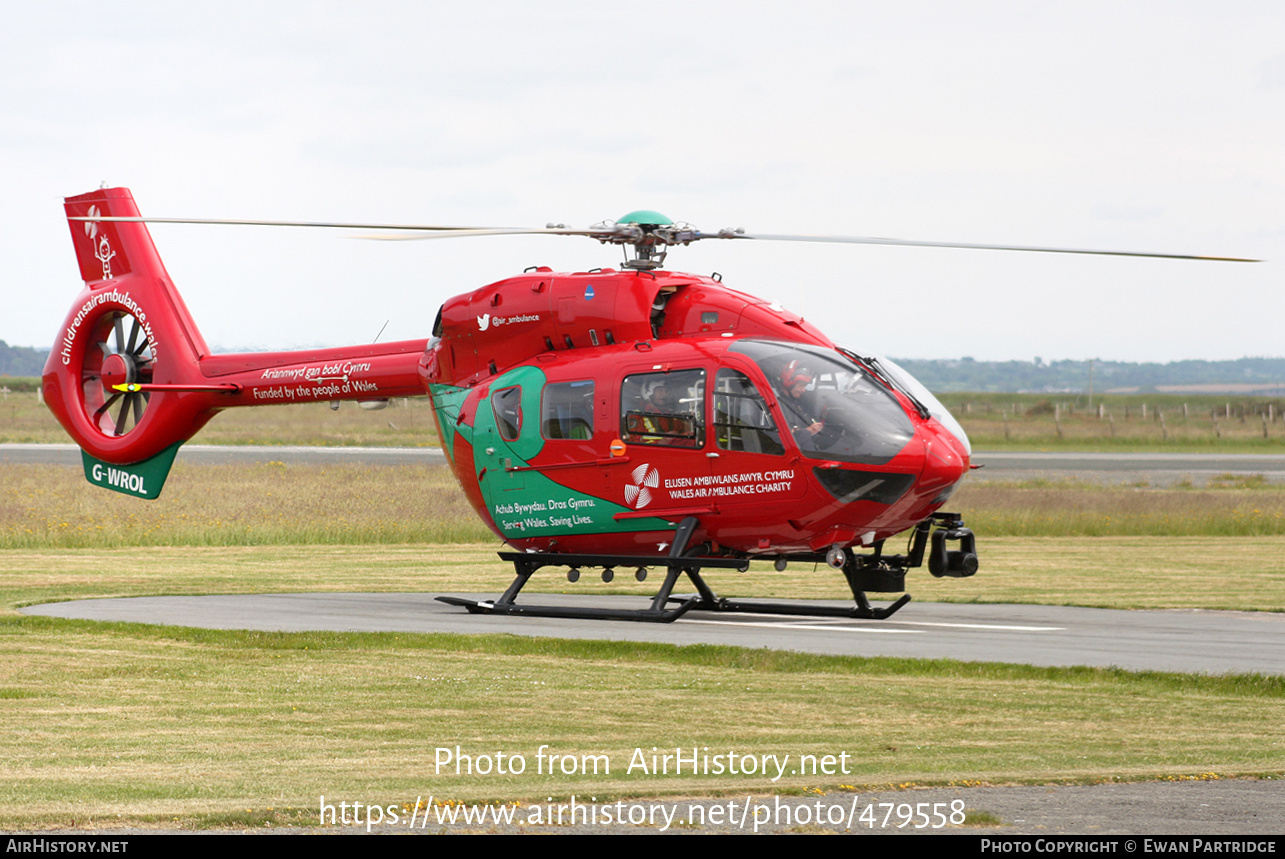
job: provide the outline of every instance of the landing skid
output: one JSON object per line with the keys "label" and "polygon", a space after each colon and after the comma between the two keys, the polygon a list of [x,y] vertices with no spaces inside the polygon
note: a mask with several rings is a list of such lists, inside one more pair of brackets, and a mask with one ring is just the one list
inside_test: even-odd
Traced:
{"label": "landing skid", "polygon": [[825,606],[803,603],[749,602],[741,600],[719,599],[715,605],[698,604],[692,607],[698,610],[758,614],[771,614],[800,616],[869,619],[883,620],[889,617],[911,601],[910,594],[903,594],[899,599],[885,607],[873,607],[863,592],[856,592],[857,605],[852,607]]}
{"label": "landing skid", "polygon": [[[874,581],[898,585],[880,589],[899,590],[906,566],[918,566],[928,534],[928,520],[916,531],[917,549],[910,558],[881,556],[881,543],[870,556],[848,555],[843,570],[856,603],[852,608],[809,604],[736,600],[719,597],[699,574],[706,568],[733,569],[744,573],[750,560],[743,558],[705,557],[687,553],[687,547],[699,522],[691,516],[680,522],[668,557],[546,553],[500,553],[501,558],[514,564],[517,576],[498,600],[474,600],[445,596],[436,597],[439,601],[466,609],[473,614],[496,614],[662,623],[671,623],[693,610],[716,612],[871,619],[885,620],[912,600],[908,593],[885,607],[875,607],[869,602],[861,585]],[[606,571],[629,567],[642,568],[665,565],[666,578],[646,609],[629,610],[517,603],[517,597],[532,575],[545,566],[568,567],[575,571],[582,567],[602,567]],[[696,588],[697,595],[672,596],[673,588],[684,574]],[[823,556],[797,556],[796,560],[823,560]],[[611,573],[604,573],[604,580],[609,581]]]}
{"label": "landing skid", "polygon": [[580,608],[568,606],[530,605],[492,601],[477,601],[456,597],[438,596],[438,601],[465,608],[472,614],[499,614],[543,617],[669,623],[681,617],[697,605],[700,597],[694,596],[682,600],[676,608],[659,610],[649,609],[632,610],[622,609]]}

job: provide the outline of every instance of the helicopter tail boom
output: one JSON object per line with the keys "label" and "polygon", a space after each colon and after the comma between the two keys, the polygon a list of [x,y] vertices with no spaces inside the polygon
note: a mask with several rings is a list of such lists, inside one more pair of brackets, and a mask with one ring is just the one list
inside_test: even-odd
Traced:
{"label": "helicopter tail boom", "polygon": [[148,479],[117,467],[172,462],[174,451],[224,407],[326,400],[385,400],[390,397],[424,395],[417,368],[426,340],[293,352],[213,355],[165,268],[144,222],[115,219],[140,217],[129,189],[113,187],[66,199],[65,208],[84,288],[72,305],[45,366],[42,383],[46,404],[86,455],[86,475],[92,482],[125,492],[121,485],[145,485]]}

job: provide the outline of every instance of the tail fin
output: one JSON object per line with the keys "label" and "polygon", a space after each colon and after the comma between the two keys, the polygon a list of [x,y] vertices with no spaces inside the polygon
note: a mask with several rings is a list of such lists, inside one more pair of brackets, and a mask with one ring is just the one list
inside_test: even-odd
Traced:
{"label": "tail fin", "polygon": [[97,220],[102,217],[139,217],[140,213],[128,189],[114,188],[100,190],[65,200],[65,208],[82,276],[87,285],[97,282],[127,278],[135,272],[154,272],[165,276],[165,271],[145,226],[140,223],[126,223]]}
{"label": "tail fin", "polygon": [[180,393],[128,390],[128,386],[203,382],[198,363],[209,350],[165,269],[144,223],[100,220],[105,217],[139,217],[138,210],[128,189],[112,188],[65,199],[65,209],[85,287],[66,318],[43,372],[45,401],[71,436],[88,454],[111,463],[141,462],[191,437],[213,414],[209,398]]}
{"label": "tail fin", "polygon": [[141,217],[130,190],[123,188],[111,188],[65,199],[65,208],[81,274],[87,289],[91,291],[110,282],[118,286],[131,286],[146,293],[147,299],[162,299],[172,322],[178,324],[191,352],[198,358],[210,353],[187,308],[167,272],[144,223],[94,220],[99,217]]}

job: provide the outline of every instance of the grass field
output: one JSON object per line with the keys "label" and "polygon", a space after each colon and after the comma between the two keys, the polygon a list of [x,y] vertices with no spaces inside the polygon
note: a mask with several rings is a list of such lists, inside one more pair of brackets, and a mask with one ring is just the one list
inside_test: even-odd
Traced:
{"label": "grass field", "polygon": [[1281,399],[1202,395],[1098,395],[1091,400],[1083,394],[949,394],[941,398],[967,432],[975,450],[1142,451],[1248,453],[1285,453],[1285,416]]}
{"label": "grass field", "polygon": [[[378,531],[380,519],[415,520],[427,531],[464,517],[445,470],[268,465],[254,469],[187,466],[156,505],[83,487],[76,468],[33,467],[11,484],[48,505],[37,515],[6,500],[5,516],[24,521],[76,503],[76,516],[0,553],[0,828],[119,826],[233,827],[316,824],[319,796],[406,806],[422,795],[453,802],[538,802],[556,799],[811,793],[880,786],[1282,776],[1285,772],[1285,679],[1253,677],[1214,678],[1094,669],[1043,669],[933,661],[817,657],[764,650],[536,640],[512,636],[229,632],[53,620],[16,614],[17,605],[92,596],[303,591],[499,591],[511,575],[494,557],[495,543],[406,543],[402,531]],[[983,536],[981,573],[965,581],[912,575],[915,599],[1042,602],[1127,607],[1285,609],[1285,560],[1280,537],[1000,537]],[[661,776],[625,771],[634,749],[710,748],[711,753],[849,755],[850,772],[828,776]],[[485,777],[436,772],[437,749],[534,757],[545,744],[562,755],[606,757],[612,772]],[[840,577],[796,565],[783,574],[759,565],[750,574],[712,574],[714,587],[743,596],[844,597]],[[1223,530],[1244,501],[1272,502],[1275,489],[1210,490],[1202,529]],[[1006,494],[1058,491],[1086,500],[1094,492],[988,486],[968,515],[1002,518]],[[609,588],[586,575],[575,587],[554,575],[535,580],[531,589],[601,593]],[[646,586],[616,581],[612,592],[646,592]]]}
{"label": "grass field", "polygon": [[[549,798],[828,793],[850,787],[991,783],[1078,783],[1117,779],[1278,777],[1285,772],[1285,678],[1202,677],[1094,669],[1044,669],[937,661],[822,657],[765,650],[548,640],[506,636],[237,632],[65,621],[18,615],[12,606],[72,597],[212,592],[497,590],[509,577],[489,545],[304,546],[9,550],[0,554],[5,609],[0,610],[0,828],[139,825],[188,827],[315,824],[318,796],[403,805],[430,795],[448,801],[540,802]],[[1194,560],[1159,574],[1152,569],[1154,539],[998,538],[987,542],[984,571],[969,581],[939,581],[918,573],[912,585],[917,599],[1022,600],[1182,607],[1223,600],[1230,607],[1284,606],[1279,540],[1247,538],[1223,564],[1244,571],[1214,587],[1196,556],[1197,541],[1178,541],[1173,550]],[[840,776],[662,776],[625,771],[635,748],[699,748],[715,753],[849,755],[850,771]],[[437,749],[534,757],[545,743],[560,754],[607,756],[611,773],[484,778],[436,771]],[[834,573],[760,571],[713,577],[714,585],[747,595],[769,596],[800,588],[809,597],[841,595]],[[549,576],[539,586],[568,591],[566,582]],[[606,590],[581,580],[579,592]]]}
{"label": "grass field", "polygon": [[[409,807],[420,797],[452,802],[536,803],[578,796],[605,801],[635,797],[818,794],[877,786],[994,783],[1078,783],[1104,780],[1279,777],[1285,767],[1279,724],[1285,716],[1285,696],[1280,679],[1191,677],[1091,669],[1048,669],[905,660],[815,657],[773,651],[477,636],[223,632],[5,617],[0,620],[0,753],[6,763],[0,793],[0,828],[148,826],[186,827],[316,824],[319,798]],[[703,749],[717,755],[847,755],[848,772],[830,776],[660,775],[626,770],[637,749]],[[437,770],[439,748],[466,754],[523,756],[531,768],[520,776],[477,776]],[[576,762],[603,757],[598,773],[534,773],[541,745]]]}

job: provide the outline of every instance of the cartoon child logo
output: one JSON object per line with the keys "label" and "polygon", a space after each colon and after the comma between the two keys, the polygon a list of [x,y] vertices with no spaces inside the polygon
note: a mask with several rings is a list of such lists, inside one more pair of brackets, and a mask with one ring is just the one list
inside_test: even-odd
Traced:
{"label": "cartoon child logo", "polygon": [[111,248],[106,233],[98,237],[98,223],[96,219],[100,217],[100,211],[96,205],[91,205],[87,213],[90,220],[84,222],[85,233],[93,243],[96,238],[97,240],[94,252],[95,258],[99,260],[102,265],[103,280],[108,280],[112,278],[111,261],[116,255],[115,251]]}

